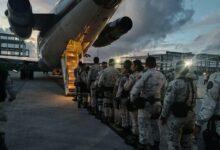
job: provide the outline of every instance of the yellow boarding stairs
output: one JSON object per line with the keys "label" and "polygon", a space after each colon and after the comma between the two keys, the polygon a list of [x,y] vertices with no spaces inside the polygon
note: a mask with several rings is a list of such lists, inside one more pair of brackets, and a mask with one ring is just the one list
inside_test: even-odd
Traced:
{"label": "yellow boarding stairs", "polygon": [[74,70],[78,67],[79,58],[81,54],[82,57],[83,50],[83,46],[82,48],[81,42],[76,41],[72,40],[70,40],[67,46],[66,51],[64,51],[64,52],[61,59],[62,70],[64,83],[65,93],[65,94],[69,96],[74,95],[76,89],[75,84],[74,85],[76,79],[74,74]]}

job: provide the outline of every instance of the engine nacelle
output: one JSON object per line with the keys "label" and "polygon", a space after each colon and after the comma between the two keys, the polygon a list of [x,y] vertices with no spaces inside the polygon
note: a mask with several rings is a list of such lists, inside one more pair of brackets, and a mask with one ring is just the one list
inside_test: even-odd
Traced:
{"label": "engine nacelle", "polygon": [[123,35],[127,33],[133,26],[133,24],[132,20],[128,17],[122,17],[124,18],[117,19],[117,20],[106,25],[106,26],[99,36],[98,38],[93,45],[95,47],[103,47],[109,45],[118,39]]}
{"label": "engine nacelle", "polygon": [[29,0],[8,0],[8,9],[5,13],[5,14],[8,18],[10,26],[11,31],[15,33],[18,36],[25,39],[30,37],[32,32],[33,17],[32,8],[30,3]]}
{"label": "engine nacelle", "polygon": [[107,8],[108,9],[116,7],[121,1],[122,0],[94,0],[95,3],[103,7],[103,8]]}

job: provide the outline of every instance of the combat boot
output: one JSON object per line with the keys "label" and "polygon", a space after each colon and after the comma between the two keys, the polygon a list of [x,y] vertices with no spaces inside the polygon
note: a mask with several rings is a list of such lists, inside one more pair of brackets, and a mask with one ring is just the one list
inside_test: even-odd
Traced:
{"label": "combat boot", "polygon": [[72,101],[77,102],[77,97],[78,96],[74,95]]}
{"label": "combat boot", "polygon": [[78,99],[77,103],[79,110],[81,108],[82,104],[82,99],[80,99],[82,98]]}
{"label": "combat boot", "polygon": [[123,128],[117,123],[112,123],[111,125],[117,133],[122,133],[123,132]]}
{"label": "combat boot", "polygon": [[87,102],[84,102],[83,104],[83,108],[86,109],[88,106]]}
{"label": "combat boot", "polygon": [[90,115],[91,113],[91,115],[95,115],[95,108],[93,107],[91,107]]}
{"label": "combat boot", "polygon": [[100,116],[100,121],[103,122],[104,118],[105,118],[103,113],[101,111]]}
{"label": "combat boot", "polygon": [[90,106],[87,107],[89,114],[92,114],[92,107]]}
{"label": "combat boot", "polygon": [[159,150],[159,146],[160,142],[153,142],[156,144],[152,146],[150,146],[151,150]]}
{"label": "combat boot", "polygon": [[114,121],[114,117],[110,117],[109,116],[108,121],[110,124],[114,124],[115,122]]}
{"label": "combat boot", "polygon": [[100,120],[101,120],[102,116],[102,113],[99,111],[97,111],[97,113],[96,118]]}
{"label": "combat boot", "polygon": [[108,121],[106,117],[102,117],[101,122],[105,124],[107,124]]}
{"label": "combat boot", "polygon": [[138,143],[137,148],[137,150],[149,150],[145,148],[147,148],[147,145]]}
{"label": "combat boot", "polygon": [[133,145],[133,146],[137,145],[138,141],[138,137],[135,135],[128,135],[125,140],[125,143],[129,145]]}

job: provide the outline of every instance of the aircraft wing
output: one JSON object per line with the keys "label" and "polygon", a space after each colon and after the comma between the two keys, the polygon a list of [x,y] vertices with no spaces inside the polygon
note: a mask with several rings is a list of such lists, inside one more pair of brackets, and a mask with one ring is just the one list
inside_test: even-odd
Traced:
{"label": "aircraft wing", "polygon": [[10,60],[14,61],[12,60],[25,61],[34,62],[38,62],[38,59],[36,58],[32,58],[22,57],[8,56],[1,56],[0,54],[0,60],[10,61]]}

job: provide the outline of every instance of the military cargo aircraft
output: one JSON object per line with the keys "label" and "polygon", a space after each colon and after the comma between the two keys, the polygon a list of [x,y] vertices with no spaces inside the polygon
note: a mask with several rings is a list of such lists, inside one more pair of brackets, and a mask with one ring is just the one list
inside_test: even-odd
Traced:
{"label": "military cargo aircraft", "polygon": [[40,31],[37,43],[40,54],[39,66],[43,68],[57,68],[61,67],[63,71],[66,94],[70,93],[74,87],[73,83],[74,79],[71,74],[76,67],[79,60],[91,46],[98,47],[103,47],[108,45],[115,41],[130,30],[133,24],[131,19],[126,16],[109,23],[110,19],[114,14],[123,0],[59,0],[50,14],[34,14],[29,0],[8,0],[8,8],[5,12],[10,24],[11,31],[21,38],[26,39],[30,37],[33,30],[37,30]]}

